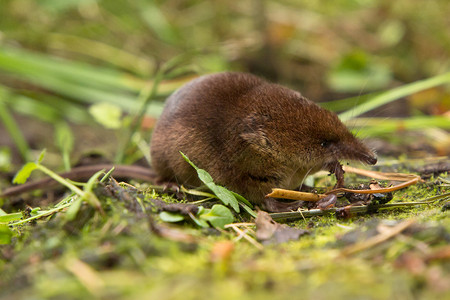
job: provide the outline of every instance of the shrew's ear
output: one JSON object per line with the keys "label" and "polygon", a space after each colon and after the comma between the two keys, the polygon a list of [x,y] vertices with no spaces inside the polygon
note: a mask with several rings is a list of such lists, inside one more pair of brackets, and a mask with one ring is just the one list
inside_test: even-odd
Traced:
{"label": "shrew's ear", "polygon": [[270,142],[265,131],[265,123],[268,121],[269,117],[264,115],[260,114],[253,113],[246,117],[243,121],[244,126],[240,135],[241,139],[242,138],[250,144],[258,148],[267,148],[271,146]]}

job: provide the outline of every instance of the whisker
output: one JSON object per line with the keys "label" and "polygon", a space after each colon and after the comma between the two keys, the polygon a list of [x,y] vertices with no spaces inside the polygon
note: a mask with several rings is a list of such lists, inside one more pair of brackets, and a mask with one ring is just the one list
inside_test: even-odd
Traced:
{"label": "whisker", "polygon": [[303,177],[299,187],[299,189],[300,191],[302,187],[305,180],[308,175],[309,177],[309,174],[312,170],[313,167],[311,167],[305,174],[305,176]]}

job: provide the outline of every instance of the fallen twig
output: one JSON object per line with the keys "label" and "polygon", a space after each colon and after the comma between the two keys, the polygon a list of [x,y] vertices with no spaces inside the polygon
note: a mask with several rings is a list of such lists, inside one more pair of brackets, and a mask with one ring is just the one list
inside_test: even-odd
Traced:
{"label": "fallen twig", "polygon": [[427,205],[443,198],[441,197],[428,201],[426,200],[419,202],[390,203],[379,205],[375,205],[351,206],[336,208],[332,208],[324,210],[320,209],[303,210],[293,211],[291,212],[273,213],[270,214],[273,220],[308,218],[309,217],[326,215],[334,213],[346,209],[348,213],[353,214],[362,214],[366,213],[370,211],[388,209],[407,207],[418,205]]}
{"label": "fallen twig", "polygon": [[344,171],[348,173],[353,173],[355,174],[382,180],[402,181],[402,182],[406,181],[410,181],[412,179],[416,178],[420,178],[420,176],[414,174],[398,173],[387,173],[375,171],[360,169],[349,166],[343,166]]}
{"label": "fallen twig", "polygon": [[364,194],[385,193],[392,192],[406,187],[412,185],[416,183],[420,180],[420,177],[417,176],[417,177],[401,184],[385,188],[359,190],[344,188],[340,188],[334,189],[325,193],[326,194],[334,194],[342,192],[346,192]]}
{"label": "fallen twig", "polygon": [[324,194],[319,194],[303,192],[296,191],[277,188],[273,188],[271,193],[265,196],[268,197],[279,198],[296,200],[311,201],[318,201],[327,196]]}
{"label": "fallen twig", "polygon": [[324,198],[330,194],[336,194],[342,192],[346,192],[362,194],[389,193],[406,187],[415,184],[421,180],[420,176],[414,174],[394,173],[385,173],[354,168],[348,166],[344,166],[344,170],[347,172],[382,180],[402,181],[403,183],[393,186],[385,188],[371,189],[359,190],[344,188],[340,188],[334,189],[323,194],[310,193],[276,188],[272,189],[271,193],[266,195],[266,197],[280,198],[293,200],[312,201],[316,202]]}
{"label": "fallen twig", "polygon": [[[238,226],[243,224],[240,223],[236,224],[230,223],[232,224],[229,224],[225,225],[225,228],[230,228],[237,232],[238,234],[244,238],[258,249],[261,250],[265,249],[264,248],[264,246],[258,242],[253,238],[250,236],[245,232],[241,230]],[[247,226],[246,224],[245,226]]]}
{"label": "fallen twig", "polygon": [[413,218],[402,222],[398,224],[389,230],[381,233],[362,242],[357,243],[349,246],[344,249],[341,253],[344,257],[345,256],[351,255],[364,250],[375,246],[399,234],[407,228],[416,222]]}

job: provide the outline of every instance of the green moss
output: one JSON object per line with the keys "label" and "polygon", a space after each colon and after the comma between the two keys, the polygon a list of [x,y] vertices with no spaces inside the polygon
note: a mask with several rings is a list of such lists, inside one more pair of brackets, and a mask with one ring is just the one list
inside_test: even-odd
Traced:
{"label": "green moss", "polygon": [[[2,294],[17,297],[31,294],[39,298],[55,298],[82,299],[88,297],[99,297],[135,299],[149,298],[156,299],[235,299],[282,299],[296,296],[307,299],[356,299],[360,298],[381,299],[391,298],[408,299],[425,296],[431,299],[448,295],[448,291],[433,290],[425,277],[393,267],[399,256],[411,247],[409,242],[395,240],[351,257],[341,257],[341,247],[335,242],[351,229],[363,228],[368,220],[387,219],[396,220],[414,218],[425,224],[438,221],[440,226],[448,231],[450,227],[448,212],[442,212],[438,204],[386,211],[347,219],[337,219],[333,215],[292,222],[288,225],[304,228],[309,225],[312,234],[286,244],[266,246],[262,252],[244,240],[235,242],[230,258],[223,261],[211,261],[211,253],[217,242],[234,240],[234,234],[206,235],[198,230],[185,225],[174,227],[187,233],[194,233],[198,240],[193,244],[177,242],[156,236],[149,228],[146,218],[123,209],[123,204],[110,200],[112,207],[105,218],[93,216],[76,231],[64,227],[64,214],[57,214],[49,221],[39,221],[37,225],[22,228],[23,235],[19,236],[9,250],[2,249],[3,261],[8,250],[13,253],[8,264],[1,264],[2,282],[6,283],[2,288]],[[419,185],[398,193],[394,200],[409,201],[433,195],[440,189],[431,186]],[[95,274],[92,286],[83,282],[70,266],[73,261],[82,261]],[[430,232],[423,231],[420,241],[433,247]],[[439,272],[449,272],[442,266],[438,266]]]}

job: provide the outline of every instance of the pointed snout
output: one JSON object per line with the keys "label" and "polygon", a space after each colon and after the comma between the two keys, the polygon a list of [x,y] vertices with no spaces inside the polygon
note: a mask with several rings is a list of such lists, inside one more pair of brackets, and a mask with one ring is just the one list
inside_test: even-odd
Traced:
{"label": "pointed snout", "polygon": [[377,157],[375,153],[369,149],[362,143],[358,140],[353,140],[352,143],[345,143],[340,145],[340,153],[341,159],[348,159],[362,162],[371,165],[375,165],[377,162]]}
{"label": "pointed snout", "polygon": [[365,155],[364,156],[364,157],[362,161],[370,165],[375,165],[377,162],[377,156],[373,153],[369,153]]}

